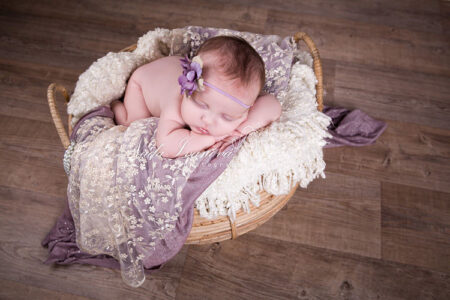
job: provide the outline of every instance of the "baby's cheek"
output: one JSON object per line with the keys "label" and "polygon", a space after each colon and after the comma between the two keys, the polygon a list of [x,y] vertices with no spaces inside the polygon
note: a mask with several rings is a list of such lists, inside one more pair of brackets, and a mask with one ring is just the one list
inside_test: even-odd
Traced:
{"label": "baby's cheek", "polygon": [[222,134],[225,135],[230,135],[233,131],[239,127],[242,122],[234,122],[232,123],[225,126],[224,126],[223,130],[224,129]]}
{"label": "baby's cheek", "polygon": [[[180,112],[181,110],[181,116],[185,122],[192,119],[193,115],[193,110],[188,103],[183,102],[181,105]],[[185,101],[184,99],[183,101]]]}

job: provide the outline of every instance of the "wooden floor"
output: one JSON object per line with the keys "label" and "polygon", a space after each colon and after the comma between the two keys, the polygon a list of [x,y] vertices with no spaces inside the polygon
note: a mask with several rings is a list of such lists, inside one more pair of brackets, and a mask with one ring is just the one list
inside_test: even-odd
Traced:
{"label": "wooden floor", "polygon": [[[0,299],[371,299],[450,299],[450,2],[434,0],[380,1],[293,0],[155,1],[26,1],[3,1],[0,5],[0,102]],[[65,207],[67,180],[62,164],[63,150],[51,119],[46,100],[47,86],[52,82],[60,83],[72,91],[79,75],[96,59],[136,42],[139,37],[156,27],[177,28],[188,25],[210,26],[285,36],[304,30],[314,39],[322,58],[327,105],[360,109],[388,123],[388,128],[375,145],[325,149],[326,179],[317,179],[305,189],[299,188],[286,207],[264,225],[234,241],[202,246],[186,246],[161,270],[148,277],[142,288],[133,289],[123,284],[119,271],[86,265],[56,266],[43,265],[48,250],[39,245]],[[60,105],[61,114],[66,110]]]}

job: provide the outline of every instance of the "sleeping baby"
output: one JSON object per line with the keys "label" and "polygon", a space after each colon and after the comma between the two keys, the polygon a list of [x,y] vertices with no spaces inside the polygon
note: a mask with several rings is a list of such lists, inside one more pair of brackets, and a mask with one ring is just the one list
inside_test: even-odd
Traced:
{"label": "sleeping baby", "polygon": [[192,60],[178,56],[170,56],[161,58],[139,67],[132,74],[127,85],[123,103],[117,99],[110,104],[117,124],[127,126],[135,120],[151,117],[159,117],[158,127],[156,133],[156,146],[162,157],[173,158],[208,149],[218,149],[222,151],[237,139],[253,131],[268,125],[279,118],[281,113],[281,105],[273,95],[261,93],[265,83],[265,73],[264,62],[252,46],[240,37],[228,36],[217,36],[209,39],[202,44]]}

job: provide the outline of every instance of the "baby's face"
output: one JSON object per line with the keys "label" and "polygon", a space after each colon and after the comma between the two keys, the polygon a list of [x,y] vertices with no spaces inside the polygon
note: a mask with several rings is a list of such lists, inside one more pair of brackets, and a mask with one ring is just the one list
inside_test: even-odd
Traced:
{"label": "baby's face", "polygon": [[[245,108],[231,99],[205,85],[204,86],[204,91],[196,91],[190,96],[183,95],[181,107],[181,115],[183,119],[192,131],[201,134],[206,134],[214,136],[221,136],[231,134],[247,117],[249,108]],[[247,105],[252,105],[256,99],[259,93],[259,86],[257,82],[246,88],[228,81],[223,80],[218,74],[211,74],[205,81],[226,92],[237,98]],[[206,133],[202,128],[208,131]]]}

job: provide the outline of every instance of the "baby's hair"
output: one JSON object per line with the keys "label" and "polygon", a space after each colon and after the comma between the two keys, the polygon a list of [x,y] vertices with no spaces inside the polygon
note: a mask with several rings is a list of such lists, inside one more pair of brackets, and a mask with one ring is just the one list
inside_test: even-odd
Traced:
{"label": "baby's hair", "polygon": [[260,84],[259,93],[263,89],[265,82],[265,67],[264,62],[256,50],[243,38],[236,36],[216,36],[205,41],[200,47],[197,52],[197,54],[204,53],[212,51],[218,53],[219,58],[217,64],[218,65],[210,66],[205,65],[203,69],[204,73],[207,73],[210,68],[218,69],[218,71],[225,75],[229,80],[238,79],[246,88],[253,80],[259,80]]}

